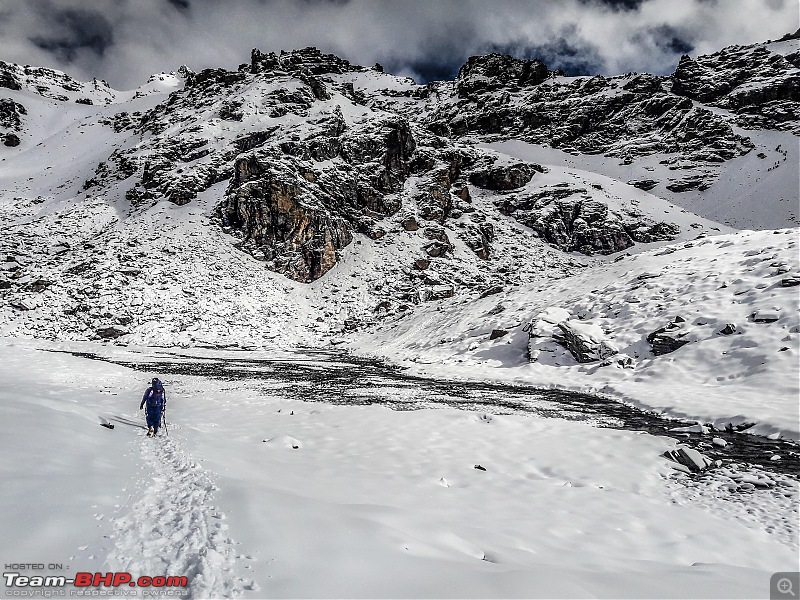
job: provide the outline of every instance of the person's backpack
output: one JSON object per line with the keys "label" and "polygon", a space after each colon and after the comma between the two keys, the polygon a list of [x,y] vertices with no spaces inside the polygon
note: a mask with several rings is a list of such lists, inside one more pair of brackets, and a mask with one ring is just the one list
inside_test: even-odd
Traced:
{"label": "person's backpack", "polygon": [[158,379],[154,379],[152,383],[151,391],[146,404],[148,411],[155,410],[163,410],[166,400],[163,385]]}

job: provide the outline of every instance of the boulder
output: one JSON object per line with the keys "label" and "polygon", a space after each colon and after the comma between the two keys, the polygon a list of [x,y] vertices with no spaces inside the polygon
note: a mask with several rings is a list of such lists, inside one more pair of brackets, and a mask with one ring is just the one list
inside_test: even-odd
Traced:
{"label": "boulder", "polygon": [[628,184],[640,189],[647,191],[654,188],[660,183],[658,180],[648,179],[643,179],[639,180],[634,180],[628,181]]}
{"label": "boulder", "polygon": [[781,287],[792,287],[800,285],[800,276],[794,276],[786,278],[781,280]]}
{"label": "boulder", "polygon": [[495,191],[507,191],[523,187],[530,182],[536,172],[543,173],[547,171],[542,166],[530,163],[514,163],[514,164],[502,166],[494,166],[474,171],[469,176],[470,183],[482,188]]}
{"label": "boulder", "polygon": [[414,268],[418,270],[426,270],[430,265],[430,259],[421,258],[414,260]]}
{"label": "boulder", "polygon": [[437,285],[430,288],[430,294],[428,298],[430,300],[440,300],[453,297],[454,293],[454,287],[451,285]]}
{"label": "boulder", "polygon": [[698,451],[684,445],[680,445],[674,450],[668,450],[663,453],[662,456],[689,469],[692,473],[698,473],[704,471],[714,464],[712,460]]}
{"label": "boulder", "polygon": [[114,325],[107,326],[101,327],[96,330],[96,334],[99,338],[104,339],[115,339],[129,333],[129,331],[123,327],[121,327]]}
{"label": "boulder", "polygon": [[439,241],[433,241],[423,246],[423,250],[431,257],[436,258],[444,257],[452,248],[450,244]]}
{"label": "boulder", "polygon": [[560,330],[557,325],[561,322],[569,320],[571,315],[568,310],[558,307],[549,307],[539,313],[522,329],[529,334],[529,338],[536,337],[551,337],[559,334]]}
{"label": "boulder", "polygon": [[494,329],[490,334],[489,338],[490,340],[494,340],[505,336],[509,333],[507,330],[499,329]]}
{"label": "boulder", "polygon": [[650,333],[646,339],[652,346],[652,351],[654,355],[658,356],[670,353],[689,343],[691,340],[685,338],[689,332],[684,320],[682,317],[676,317],[676,319],[664,326]]}
{"label": "boulder", "polygon": [[758,323],[770,323],[778,321],[780,317],[780,312],[773,310],[758,310],[752,314],[752,318],[753,322]]}
{"label": "boulder", "polygon": [[557,327],[562,331],[561,335],[555,335],[554,339],[566,347],[578,362],[583,363],[598,361],[616,354],[620,351],[610,343],[607,336],[598,325],[572,320],[567,320],[558,323]]}
{"label": "boulder", "polygon": [[418,222],[416,218],[412,215],[403,218],[400,222],[401,225],[405,231],[417,231],[420,227]]}

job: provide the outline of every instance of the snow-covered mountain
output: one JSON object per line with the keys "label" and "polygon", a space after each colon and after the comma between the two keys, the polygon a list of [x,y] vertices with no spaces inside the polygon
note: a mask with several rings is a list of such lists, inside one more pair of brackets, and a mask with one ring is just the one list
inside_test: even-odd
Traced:
{"label": "snow-covered mountain", "polygon": [[[494,54],[469,59],[454,80],[424,85],[308,48],[274,55],[255,51],[241,68],[159,73],[137,90],[119,91],[48,69],[0,63],[0,381],[0,420],[5,424],[0,471],[8,485],[0,532],[16,560],[49,561],[47,571],[187,575],[189,597],[554,597],[752,597],[765,594],[771,574],[797,567],[800,313],[799,203],[800,53],[796,34],[777,42],[727,48],[709,56],[684,57],[672,76],[566,77],[538,61]],[[147,439],[138,413],[141,383],[162,376],[170,392],[169,434]],[[611,399],[698,423],[673,423]],[[545,391],[544,386],[591,392],[589,396]],[[390,361],[404,369],[388,369],[363,355]]]}
{"label": "snow-covered mountain", "polygon": [[[533,290],[580,288],[576,275],[600,281],[631,270],[636,255],[722,233],[736,247],[737,229],[795,228],[798,222],[798,145],[800,102],[797,35],[779,42],[727,48],[713,55],[682,59],[673,76],[567,77],[536,61],[495,54],[469,59],[454,80],[423,85],[307,48],[279,54],[254,52],[237,71],[214,69],[158,74],[137,90],[119,92],[96,80],[85,84],[57,71],[0,63],[0,124],[5,146],[0,147],[0,258],[0,333],[64,340],[103,340],[154,345],[271,347],[339,343],[343,334],[366,340],[378,326],[389,330],[424,329],[431,313],[473,315],[483,296],[524,289],[529,302]],[[780,326],[796,351],[797,299],[791,286],[798,270],[795,246],[775,245],[770,258],[789,283],[781,298]],[[734,250],[713,259],[699,254],[692,264],[710,277],[732,271],[742,258]],[[634,283],[615,287],[607,302],[623,302],[635,291],[641,302],[649,291]],[[519,327],[536,315],[521,315],[505,327]],[[735,313],[728,318],[737,324],[753,316]],[[690,279],[673,282],[675,298]],[[663,326],[655,315],[641,330]],[[666,313],[673,307],[667,298],[658,301]]]}

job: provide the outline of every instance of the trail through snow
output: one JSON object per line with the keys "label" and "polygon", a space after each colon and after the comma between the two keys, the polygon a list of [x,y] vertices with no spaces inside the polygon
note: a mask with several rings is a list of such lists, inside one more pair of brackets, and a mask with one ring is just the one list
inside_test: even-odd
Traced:
{"label": "trail through snow", "polygon": [[229,537],[225,516],[214,504],[213,493],[217,488],[212,477],[184,449],[174,424],[169,435],[162,430],[156,438],[141,437],[139,446],[142,468],[145,472],[138,482],[140,496],[127,513],[115,520],[116,546],[109,556],[109,565],[112,570],[154,575],[158,574],[187,576],[189,583],[189,597],[203,598],[236,596],[244,589],[255,590],[255,584],[236,576],[235,562],[237,558],[234,541]]}

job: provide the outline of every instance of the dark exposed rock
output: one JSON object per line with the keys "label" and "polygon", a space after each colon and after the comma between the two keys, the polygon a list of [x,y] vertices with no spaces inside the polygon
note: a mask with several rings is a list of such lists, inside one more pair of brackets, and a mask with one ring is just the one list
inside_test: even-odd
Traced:
{"label": "dark exposed rock", "polygon": [[4,145],[10,147],[17,147],[20,143],[20,138],[15,134],[9,134],[4,135]]}
{"label": "dark exposed rock", "polygon": [[464,65],[460,68],[455,80],[455,87],[459,97],[468,97],[475,94],[507,86],[523,87],[536,85],[547,79],[550,73],[544,63],[538,60],[523,60],[507,55],[494,53],[487,55],[470,57]]}
{"label": "dark exposed rock", "polygon": [[522,187],[530,182],[536,172],[546,172],[544,167],[531,163],[518,163],[506,166],[495,166],[484,169],[473,171],[469,176],[470,183],[482,188],[497,191],[504,191],[516,189]]}
{"label": "dark exposed rock", "polygon": [[414,261],[414,268],[418,270],[426,270],[430,265],[431,260],[423,258],[419,258]]}
{"label": "dark exposed rock", "polygon": [[448,298],[454,297],[455,290],[452,285],[438,285],[431,288],[429,293],[428,300],[442,300]]}
{"label": "dark exposed rock", "polygon": [[505,336],[509,333],[507,330],[499,329],[495,329],[490,333],[489,340],[494,340]]}
{"label": "dark exposed rock", "polygon": [[636,180],[628,181],[628,184],[640,189],[647,191],[657,186],[660,182],[656,180],[648,179],[644,179],[640,180]]}
{"label": "dark exposed rock", "polygon": [[486,260],[490,257],[491,249],[491,244],[495,234],[493,224],[484,222],[477,225],[468,225],[459,231],[459,236],[471,250],[473,250],[479,258]]}
{"label": "dark exposed rock", "polygon": [[22,116],[27,115],[27,110],[23,105],[10,99],[4,98],[0,98],[0,126],[15,131],[20,131],[22,128]]}
{"label": "dark exposed rock", "polygon": [[254,132],[238,138],[233,143],[240,152],[245,152],[264,145],[272,136],[278,128],[275,127],[268,130]]}
{"label": "dark exposed rock", "polygon": [[333,216],[318,203],[313,194],[291,172],[277,170],[250,157],[237,160],[235,177],[230,186],[225,201],[217,208],[224,224],[243,234],[241,247],[271,262],[275,270],[299,281],[309,282],[319,278],[337,262],[336,251],[349,244],[352,239],[351,229],[343,219]]}
{"label": "dark exposed rock", "polygon": [[495,285],[483,291],[479,297],[483,298],[503,292],[504,290],[503,286],[499,285]]}
{"label": "dark exposed rock", "polygon": [[433,241],[423,246],[423,250],[430,256],[436,258],[442,257],[453,248],[450,244],[437,241]]}
{"label": "dark exposed rock", "polygon": [[[697,160],[727,160],[746,153],[754,146],[749,139],[734,132],[726,117],[695,106],[689,99],[670,92],[664,78],[648,75],[552,80],[543,85],[518,85],[514,80],[516,76],[497,76],[477,70],[467,63],[455,83],[457,101],[435,104],[425,117],[426,126],[436,133],[457,138],[473,134],[487,136],[490,140],[517,139],[543,144],[573,153],[602,154],[622,157],[628,165],[636,157],[659,153],[679,153]],[[475,59],[475,66],[497,62],[499,58],[492,55],[483,61]],[[446,87],[440,86],[435,89],[437,94],[447,93]],[[514,62],[508,57],[499,62]]]}
{"label": "dark exposed rock", "polygon": [[800,285],[800,276],[796,276],[792,277],[788,277],[781,280],[781,287],[792,287]]}
{"label": "dark exposed rock", "polygon": [[676,319],[669,323],[665,326],[658,329],[649,334],[646,339],[652,346],[652,351],[654,355],[658,356],[670,353],[689,343],[691,341],[685,338],[689,332],[683,320],[679,321]]}
{"label": "dark exposed rock", "polygon": [[677,450],[667,450],[661,455],[670,460],[686,467],[691,471],[697,473],[705,470],[713,465],[713,461],[696,450],[685,446],[678,446]]}
{"label": "dark exposed rock", "polygon": [[624,250],[637,242],[647,243],[675,239],[680,229],[672,223],[654,222],[635,211],[619,214],[610,211],[605,203],[591,198],[584,189],[565,184],[543,187],[538,192],[505,197],[499,204],[500,211],[533,229],[546,241],[566,251],[578,251],[589,255],[597,253],[608,254]]}
{"label": "dark exposed rock", "polygon": [[115,339],[127,334],[130,333],[126,328],[113,325],[103,327],[96,329],[96,334],[99,338],[104,339]]}
{"label": "dark exposed rock", "polygon": [[438,241],[448,246],[453,247],[446,232],[443,227],[439,226],[426,226],[422,231],[423,235],[426,239]]}
{"label": "dark exposed rock", "polygon": [[4,69],[5,63],[0,62],[0,88],[5,88],[13,90],[20,90],[21,86],[19,82],[14,75],[10,72]]}
{"label": "dark exposed rock", "polygon": [[672,92],[712,106],[716,106],[733,111],[738,115],[737,124],[743,127],[755,128],[796,129],[800,111],[800,72],[793,62],[761,45],[748,46],[730,46],[718,52],[693,59],[687,56],[682,57],[672,78]]}
{"label": "dark exposed rock", "polygon": [[759,310],[752,314],[751,319],[756,323],[770,323],[778,321],[780,317],[779,313],[775,311],[765,310]]}
{"label": "dark exposed rock", "polygon": [[696,189],[703,191],[709,188],[711,186],[704,177],[698,175],[692,176],[678,180],[666,185],[666,188],[671,191],[679,193]]}
{"label": "dark exposed rock", "polygon": [[[251,55],[250,72],[254,74],[263,73],[305,73],[315,76],[326,74],[337,74],[346,72],[355,69],[348,61],[331,54],[324,54],[314,47],[308,47],[299,50],[283,51],[278,55],[272,52],[265,54],[256,49],[252,50]],[[364,67],[354,67],[359,70]]]}
{"label": "dark exposed rock", "polygon": [[562,331],[561,335],[554,335],[553,338],[567,348],[578,363],[587,363],[605,359],[620,352],[607,339],[605,334],[599,326],[572,320],[558,322],[557,327]]}
{"label": "dark exposed rock", "polygon": [[736,325],[728,322],[722,330],[720,330],[720,333],[724,335],[730,335],[736,332]]}
{"label": "dark exposed rock", "polygon": [[418,222],[416,218],[412,215],[404,217],[401,221],[401,225],[405,231],[417,231],[420,227]]}

